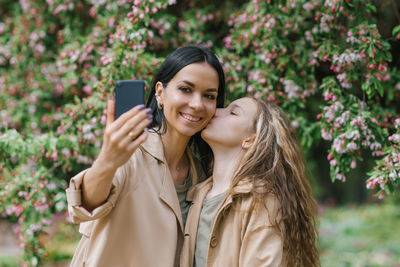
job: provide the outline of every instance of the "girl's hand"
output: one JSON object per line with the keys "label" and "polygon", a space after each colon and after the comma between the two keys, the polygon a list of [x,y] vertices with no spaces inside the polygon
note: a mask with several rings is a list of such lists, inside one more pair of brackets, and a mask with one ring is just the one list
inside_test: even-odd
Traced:
{"label": "girl's hand", "polygon": [[97,160],[95,164],[105,171],[116,171],[116,169],[126,163],[131,156],[142,143],[147,139],[148,135],[146,127],[149,126],[153,118],[151,109],[146,109],[144,105],[138,105],[122,115],[116,120],[114,120],[115,108],[115,102],[109,99],[107,109],[107,120],[102,147]]}

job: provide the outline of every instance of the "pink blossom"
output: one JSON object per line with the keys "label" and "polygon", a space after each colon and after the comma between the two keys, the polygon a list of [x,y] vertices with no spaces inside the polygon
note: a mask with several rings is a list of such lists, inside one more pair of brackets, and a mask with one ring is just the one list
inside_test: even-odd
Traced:
{"label": "pink blossom", "polygon": [[87,94],[90,95],[92,92],[92,87],[88,85],[86,85],[83,87],[83,91]]}
{"label": "pink blossom", "polygon": [[329,132],[327,132],[323,129],[321,129],[321,135],[324,140],[332,140],[333,137],[331,133]]}
{"label": "pink blossom", "polygon": [[106,116],[102,115],[101,118],[100,122],[102,125],[106,125]]}
{"label": "pink blossom", "polygon": [[371,151],[372,150],[376,150],[381,148],[381,144],[377,142],[373,142],[370,146]]}
{"label": "pink blossom", "polygon": [[336,179],[341,180],[339,181],[345,182],[346,180],[346,179],[345,175],[339,173],[336,175]]}
{"label": "pink blossom", "polygon": [[89,14],[91,17],[95,17],[96,15],[96,8],[97,7],[93,6],[89,9]]}
{"label": "pink blossom", "polygon": [[383,152],[378,150],[376,150],[372,152],[372,155],[375,156],[382,156],[383,154]]}
{"label": "pink blossom", "polygon": [[349,143],[348,143],[346,147],[349,151],[353,151],[357,149],[358,147],[356,143],[352,142],[351,142]]}
{"label": "pink blossom", "polygon": [[366,188],[368,189],[372,189],[376,187],[376,182],[375,181],[370,179],[370,180],[367,181]]}
{"label": "pink blossom", "polygon": [[391,136],[389,136],[389,140],[393,142],[400,143],[400,134],[394,134]]}

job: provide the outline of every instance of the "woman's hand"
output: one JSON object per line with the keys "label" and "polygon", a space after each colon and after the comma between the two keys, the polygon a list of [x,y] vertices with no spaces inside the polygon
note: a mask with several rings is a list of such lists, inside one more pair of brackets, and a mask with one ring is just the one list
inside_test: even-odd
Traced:
{"label": "woman's hand", "polygon": [[127,112],[123,114],[116,120],[114,120],[115,106],[115,102],[110,100],[107,109],[107,122],[104,134],[102,147],[98,157],[91,168],[85,173],[82,184],[82,197],[83,205],[87,210],[92,210],[102,204],[107,198],[111,189],[113,178],[117,169],[128,161],[131,156],[142,143],[147,139],[148,135],[146,128],[152,121],[151,109],[145,109],[144,105],[139,105]]}
{"label": "woman's hand", "polygon": [[139,105],[127,112],[123,114],[116,120],[114,120],[114,116],[115,102],[111,100],[108,101],[107,116],[107,122],[101,150],[97,160],[100,166],[106,170],[115,170],[126,162],[141,144],[147,139],[148,135],[145,127],[149,126],[152,120],[151,109],[145,109],[145,105]]}

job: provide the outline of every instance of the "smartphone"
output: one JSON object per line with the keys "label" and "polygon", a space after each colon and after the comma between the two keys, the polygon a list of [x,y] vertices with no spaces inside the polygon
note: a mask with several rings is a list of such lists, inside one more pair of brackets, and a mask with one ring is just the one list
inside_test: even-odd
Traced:
{"label": "smartphone", "polygon": [[116,82],[115,93],[115,119],[116,119],[125,112],[140,104],[144,104],[144,80],[119,80]]}

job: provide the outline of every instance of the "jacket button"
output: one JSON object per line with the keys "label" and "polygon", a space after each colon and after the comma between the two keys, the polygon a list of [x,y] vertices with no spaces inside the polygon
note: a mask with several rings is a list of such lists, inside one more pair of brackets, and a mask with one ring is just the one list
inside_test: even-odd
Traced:
{"label": "jacket button", "polygon": [[217,240],[216,236],[212,236],[210,241],[210,245],[213,249],[214,248],[217,246]]}

